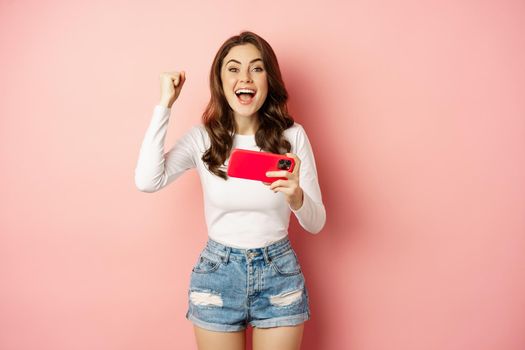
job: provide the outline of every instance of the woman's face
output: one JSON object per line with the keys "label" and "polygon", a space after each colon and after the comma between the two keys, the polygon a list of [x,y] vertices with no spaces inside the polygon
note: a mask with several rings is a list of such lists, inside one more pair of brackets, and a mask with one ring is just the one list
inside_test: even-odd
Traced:
{"label": "woman's face", "polygon": [[263,104],[267,96],[268,88],[267,76],[260,51],[252,44],[234,45],[223,60],[221,71],[221,77],[223,90],[226,98],[235,115],[238,116],[254,116]]}

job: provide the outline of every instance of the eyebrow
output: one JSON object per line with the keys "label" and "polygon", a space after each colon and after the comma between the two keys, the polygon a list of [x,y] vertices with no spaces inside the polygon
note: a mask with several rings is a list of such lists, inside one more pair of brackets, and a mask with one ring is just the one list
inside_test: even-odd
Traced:
{"label": "eyebrow", "polygon": [[[230,63],[231,62],[235,62],[239,64],[240,64],[242,63],[234,59],[230,59],[226,64]],[[262,59],[261,58],[258,58],[254,59],[249,62],[250,64],[257,61],[262,61]]]}

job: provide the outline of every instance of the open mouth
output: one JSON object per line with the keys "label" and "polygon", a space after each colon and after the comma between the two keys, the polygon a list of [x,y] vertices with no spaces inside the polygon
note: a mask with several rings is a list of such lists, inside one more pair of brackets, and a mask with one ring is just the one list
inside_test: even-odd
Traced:
{"label": "open mouth", "polygon": [[256,90],[250,89],[246,89],[242,88],[237,90],[236,89],[235,94],[236,94],[238,99],[241,104],[250,104],[253,100],[254,97],[256,93]]}

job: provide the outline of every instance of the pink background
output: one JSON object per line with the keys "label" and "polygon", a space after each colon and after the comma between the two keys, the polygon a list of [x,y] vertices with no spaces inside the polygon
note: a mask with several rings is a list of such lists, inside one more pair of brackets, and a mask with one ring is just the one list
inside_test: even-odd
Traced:
{"label": "pink background", "polygon": [[187,70],[187,82],[173,109],[166,146],[199,120],[209,96],[208,73],[215,52],[226,38],[248,28],[266,38],[276,51],[290,96],[290,114],[305,126],[314,149],[328,219],[324,230],[316,237],[302,230],[293,216],[289,235],[298,253],[311,295],[312,319],[306,323],[302,349],[403,350],[516,350],[525,348],[525,68],[525,4],[521,1],[321,1],[317,2],[207,1],[0,1],[0,181],[0,349],[5,350],[196,349],[192,325],[185,317],[190,270],[207,237],[200,184],[194,169],[160,192],[149,194],[136,190],[133,177],[140,144],[160,94],[159,74],[163,71]]}

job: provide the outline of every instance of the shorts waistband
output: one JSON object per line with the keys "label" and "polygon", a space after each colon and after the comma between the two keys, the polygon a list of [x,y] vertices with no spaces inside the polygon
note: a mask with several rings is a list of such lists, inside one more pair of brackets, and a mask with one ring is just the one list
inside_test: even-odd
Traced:
{"label": "shorts waistband", "polygon": [[291,249],[291,242],[287,236],[264,247],[256,248],[249,248],[245,249],[228,246],[218,242],[210,238],[208,238],[205,249],[210,251],[221,257],[223,261],[227,262],[230,255],[244,256],[248,259],[255,259],[258,257],[263,257],[268,262],[274,257],[279,255]]}

